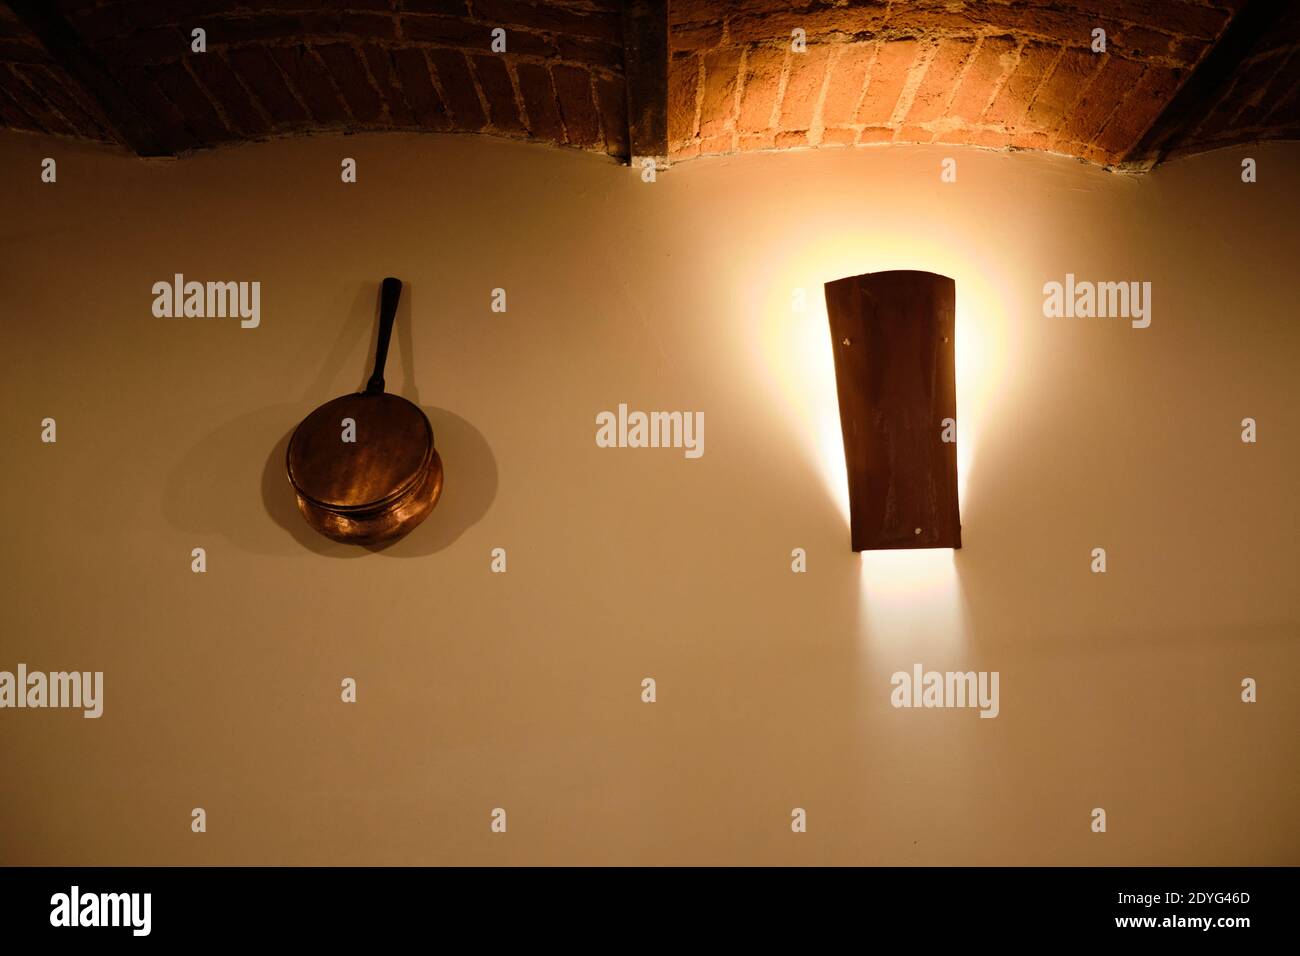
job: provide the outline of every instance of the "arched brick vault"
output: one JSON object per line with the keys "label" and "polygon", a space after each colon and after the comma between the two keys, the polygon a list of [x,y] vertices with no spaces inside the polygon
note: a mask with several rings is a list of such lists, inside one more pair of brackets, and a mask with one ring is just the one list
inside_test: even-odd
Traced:
{"label": "arched brick vault", "polygon": [[[1148,164],[1167,155],[1262,139],[1300,138],[1300,4],[1284,0],[735,0],[636,0],[141,0],[10,0],[0,3],[0,124],[8,128],[121,143],[144,155],[173,155],[216,145],[319,130],[422,130],[484,133],[598,151],[617,157],[666,154],[675,162],[736,151],[900,143],[937,143],[1048,150],[1101,164]],[[191,30],[206,30],[207,53],[190,52]],[[506,52],[491,50],[493,28],[506,30]],[[1106,30],[1106,53],[1092,51],[1095,29]],[[791,48],[795,30],[807,36],[804,53]]]}
{"label": "arched brick vault", "polygon": [[[670,154],[679,157],[761,149],[882,143],[944,143],[1049,150],[1108,165],[1123,160],[1219,38],[1242,3],[1224,0],[1203,3],[1174,0],[1031,0],[1019,3],[873,2],[827,5],[759,0],[726,5],[702,0],[679,0],[671,5]],[[1288,50],[1272,57],[1279,93],[1296,94],[1296,24],[1293,16]],[[796,28],[806,31],[806,52],[794,53],[789,39]],[[1106,53],[1093,52],[1093,29],[1105,30]]]}

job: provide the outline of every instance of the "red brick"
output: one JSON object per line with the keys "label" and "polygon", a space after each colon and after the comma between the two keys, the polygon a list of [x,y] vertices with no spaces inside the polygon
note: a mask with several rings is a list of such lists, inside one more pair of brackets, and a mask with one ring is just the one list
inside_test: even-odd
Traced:
{"label": "red brick", "polygon": [[[1099,20],[1098,26],[1108,27],[1108,23],[1123,20],[1181,35],[1210,39],[1215,38],[1228,22],[1229,14],[1226,10],[1182,0],[1132,0],[1126,3],[1118,3],[1114,0],[1070,0],[1070,6]],[[1059,0],[1028,0],[1030,6],[1050,6]],[[1219,2],[1218,7],[1226,6]]]}
{"label": "red brick", "polygon": [[0,70],[0,119],[4,124],[6,128],[38,132],[43,131],[41,124],[20,107],[7,91],[8,84],[20,82],[7,70]]}
{"label": "red brick", "polygon": [[536,138],[557,143],[564,142],[563,128],[549,70],[544,65],[521,62],[516,65],[517,79],[527,115],[529,132]]}
{"label": "red brick", "polygon": [[267,49],[259,47],[246,47],[228,51],[226,55],[234,72],[241,78],[276,124],[293,124],[305,122],[310,116],[290,90],[282,73]]}
{"label": "red brick", "polygon": [[1300,75],[1300,49],[1290,54],[1290,64],[1285,52],[1259,60],[1247,67],[1241,74],[1238,85],[1249,92],[1234,120],[1234,126],[1241,128],[1258,128],[1280,99],[1284,97]]}
{"label": "red brick", "polygon": [[416,48],[400,48],[392,51],[392,58],[398,80],[401,86],[404,100],[419,123],[434,129],[445,129],[450,127],[451,119],[446,106],[432,81],[432,70],[424,52]]}
{"label": "red brick", "polygon": [[38,90],[47,102],[67,123],[76,134],[106,141],[114,140],[109,124],[98,107],[90,103],[77,85],[61,69],[34,64],[15,64],[11,67],[22,74],[31,88]]}
{"label": "red brick", "polygon": [[1121,158],[1099,147],[1088,144],[1082,146],[1078,155],[1082,158],[1090,162],[1101,165],[1109,165],[1117,161]]}
{"label": "red brick", "polygon": [[1054,148],[1059,150],[1062,144],[1068,142],[1090,142],[1112,113],[1132,91],[1144,69],[1141,65],[1129,60],[1106,56],[1089,86],[1063,119]]}
{"label": "red brick", "polygon": [[379,93],[387,121],[400,128],[410,127],[416,125],[414,115],[402,97],[396,74],[387,48],[376,44],[365,44],[362,49],[362,55]]}
{"label": "red brick", "polygon": [[49,104],[45,102],[33,92],[30,81],[22,75],[24,70],[34,68],[29,65],[16,64],[12,65],[0,64],[0,84],[11,99],[18,112],[31,118],[33,128],[39,131],[61,134],[74,134],[78,131]]}
{"label": "red brick", "polygon": [[116,38],[105,40],[96,45],[96,51],[109,65],[139,65],[175,61],[190,51],[190,36],[178,28],[167,26],[139,31]]}
{"label": "red brick", "polygon": [[206,95],[195,82],[182,61],[148,68],[148,73],[159,89],[180,110],[186,124],[203,143],[216,143],[228,141],[237,137],[225,124]]}
{"label": "red brick", "polygon": [[498,131],[514,133],[524,133],[524,127],[519,115],[514,89],[509,73],[501,56],[496,54],[480,54],[473,57],[474,70],[480,87],[488,104],[489,124]]}
{"label": "red brick", "polygon": [[1022,119],[1032,98],[1046,73],[1060,52],[1059,48],[1031,42],[1021,50],[1019,60],[1014,70],[1006,80],[983,117],[984,122],[1000,125],[1013,126]]}
{"label": "red brick", "polygon": [[831,146],[852,146],[856,141],[858,131],[849,127],[827,127],[822,131],[821,143],[822,147]]}
{"label": "red brick", "polygon": [[[233,7],[252,6],[267,10],[284,9],[302,11],[311,11],[327,8],[374,9],[379,0],[355,0],[345,3],[340,0],[318,0],[314,3],[307,0],[259,0],[257,4],[233,2],[229,0],[134,0],[110,0],[107,4],[101,0],[71,0],[72,3],[89,2],[97,9],[85,10],[76,16],[87,17],[104,13],[106,7],[118,9],[121,21],[131,29],[163,23],[185,25],[200,17],[217,16],[229,13]],[[66,8],[71,5],[69,0],[59,0],[60,6]]]}
{"label": "red brick", "polygon": [[701,155],[700,143],[696,140],[683,145],[680,149],[673,148],[670,143],[669,157],[672,161],[678,162],[697,157]]}
{"label": "red brick", "polygon": [[450,113],[454,128],[463,131],[480,131],[488,122],[478,95],[477,87],[464,55],[456,50],[435,48],[427,51],[429,59],[433,66],[441,96]]}
{"label": "red brick", "polygon": [[668,80],[668,128],[670,153],[696,137],[697,94],[699,89],[699,79],[700,59],[697,55],[674,57],[670,60]]}
{"label": "red brick", "polygon": [[297,91],[315,119],[323,124],[335,124],[345,122],[347,116],[328,75],[322,66],[306,48],[300,46],[272,48],[272,54],[293,89]]}
{"label": "red brick", "polygon": [[374,124],[382,117],[383,103],[378,93],[371,84],[364,65],[356,50],[348,43],[335,43],[316,46],[315,51],[330,72],[354,118],[364,124]]}
{"label": "red brick", "polygon": [[556,36],[555,45],[558,56],[564,59],[590,66],[603,68],[610,71],[622,69],[623,53],[621,46],[610,42],[580,37],[571,37],[561,34]]}
{"label": "red brick", "polygon": [[838,125],[850,122],[855,113],[864,88],[868,71],[875,56],[878,44],[872,43],[855,43],[842,46],[831,65],[831,78],[827,86],[822,112],[822,122],[828,125]]}
{"label": "red brick", "polygon": [[1011,138],[1009,134],[1003,131],[983,129],[971,130],[969,141],[970,145],[983,146],[993,148],[1004,148],[1010,146]]}
{"label": "red brick", "polygon": [[687,23],[705,21],[717,17],[717,0],[672,0],[668,10],[670,31],[680,23]]}
{"label": "red brick", "polygon": [[179,108],[163,95],[144,68],[127,68],[117,73],[116,77],[133,104],[146,111],[151,127],[163,148],[173,154],[194,148],[203,144],[185,124],[185,119]]}
{"label": "red brick", "polygon": [[[1128,152],[1244,0],[743,0],[673,0],[670,5],[669,150],[674,157],[752,149],[918,140],[1051,149],[1110,163]],[[179,150],[303,127],[365,127],[491,130],[625,154],[627,149],[619,0],[271,0],[254,4],[211,0],[57,0],[60,10],[140,104],[167,148]],[[0,2],[0,124],[103,138],[113,136],[97,105],[53,64],[29,32]],[[1225,96],[1184,145],[1287,132],[1300,94],[1300,54],[1289,58],[1297,13],[1256,45]],[[1090,54],[1091,29],[1106,28],[1111,54]],[[209,54],[190,55],[190,29],[207,29]],[[507,29],[505,55],[490,52],[491,29]],[[789,44],[795,27],[807,31],[808,49],[796,55]]]}
{"label": "red brick", "polygon": [[1167,57],[1172,53],[1175,40],[1173,36],[1162,31],[1136,26],[1118,26],[1107,30],[1107,51],[1132,58]]}
{"label": "red brick", "polygon": [[607,153],[617,156],[627,156],[629,152],[626,84],[621,77],[595,75],[594,80],[597,105],[604,137],[604,148]]}
{"label": "red brick", "polygon": [[[807,130],[811,125],[814,111],[820,99],[830,48],[827,44],[808,45],[804,53],[792,53],[790,57],[790,69],[781,105],[778,125],[785,130]],[[782,139],[778,136],[778,147]]]}
{"label": "red brick", "polygon": [[1010,139],[1010,144],[1016,148],[1044,150],[1048,148],[1051,141],[1048,134],[1039,130],[1026,129],[1013,132]]}
{"label": "red brick", "polygon": [[773,41],[782,41],[788,48],[794,28],[804,29],[807,39],[824,38],[831,34],[863,35],[877,32],[885,22],[885,17],[888,6],[884,1],[874,2],[868,1],[849,7],[821,7],[801,10],[785,4],[769,10],[751,11],[731,16],[727,25],[731,43],[747,43]]}
{"label": "red brick", "polygon": [[[401,27],[403,39],[408,41],[446,43],[467,49],[489,50],[491,43],[491,27],[478,23],[452,17],[411,15],[401,16]],[[507,37],[507,50],[510,45],[509,31]]]}
{"label": "red brick", "polygon": [[1171,59],[1179,63],[1190,67],[1199,63],[1212,45],[1210,41],[1188,38],[1175,38],[1172,49]]}
{"label": "red brick", "polygon": [[186,52],[189,48],[191,31],[195,26],[206,29],[208,49],[245,43],[284,40],[300,42],[310,38],[337,40],[347,37],[371,40],[396,38],[396,23],[394,17],[368,13],[326,13],[312,12],[310,6],[306,12],[292,13],[273,12],[203,17],[190,20],[174,29],[183,36]]}
{"label": "red brick", "polygon": [[[723,36],[723,19],[717,18],[712,20],[694,24],[671,24],[669,31],[670,50],[696,51],[711,48],[721,43]],[[673,10],[670,5],[670,17]]]}
{"label": "red brick", "polygon": [[[402,0],[401,8],[406,11],[464,17],[469,15],[467,3],[463,0]],[[376,0],[382,6],[391,6],[391,0]],[[290,3],[300,4],[303,0],[284,0]]]}
{"label": "red brick", "polygon": [[725,132],[720,134],[702,139],[701,144],[701,153],[707,155],[716,155],[735,151],[735,134],[731,132]]}
{"label": "red brick", "polygon": [[921,46],[914,40],[900,40],[883,43],[873,65],[864,96],[856,117],[857,123],[872,126],[880,126],[889,122]]}
{"label": "red brick", "polygon": [[737,126],[743,132],[756,132],[767,128],[770,124],[787,58],[796,54],[788,53],[785,47],[762,46],[750,49],[746,58],[744,80]]}
{"label": "red brick", "polygon": [[583,36],[621,43],[621,18],[613,13],[598,12],[588,13],[560,6],[554,3],[529,3],[518,0],[474,0],[474,10],[478,19],[494,25],[517,25],[549,30],[571,36]]}
{"label": "red brick", "polygon": [[1039,90],[1026,116],[1027,123],[1038,130],[1053,131],[1076,100],[1086,88],[1091,78],[1101,65],[1102,57],[1089,51],[1066,49],[1058,60],[1051,73]]}
{"label": "red brick", "polygon": [[590,73],[582,67],[558,65],[551,70],[568,143],[583,147],[598,147],[602,143],[598,117],[592,95],[592,81]]}
{"label": "red brick", "polygon": [[[553,59],[559,55],[556,42],[544,34],[521,28],[508,29],[505,54],[511,57],[532,57]],[[490,43],[485,42],[477,47],[490,52]]]}
{"label": "red brick", "polygon": [[1082,158],[1086,144],[1067,142],[1062,139],[1059,133],[1053,137],[1051,142],[1047,148],[1051,151],[1059,154]]}
{"label": "red brick", "polygon": [[1124,109],[1115,113],[1095,140],[1097,146],[1117,156],[1121,156],[1133,147],[1162,110],[1181,82],[1182,74],[1178,71],[1159,66],[1151,66],[1146,69],[1131,95],[1125,99]]}
{"label": "red brick", "polygon": [[894,141],[909,143],[930,143],[934,136],[932,131],[925,127],[903,124],[898,131]]}
{"label": "red brick", "polygon": [[307,23],[301,15],[267,12],[254,14],[242,14],[233,16],[203,17],[195,19],[186,28],[172,27],[180,37],[188,52],[193,28],[205,29],[209,49],[219,45],[229,45],[285,39],[301,40],[307,34]]}
{"label": "red brick", "polygon": [[912,0],[912,2],[894,4],[887,25],[893,35],[924,37],[951,35],[957,31],[963,31],[969,36],[980,34],[1006,34],[1051,40],[1059,43],[1064,38],[1075,38],[1078,46],[1090,42],[1090,31],[1097,19],[1078,12],[1051,8],[1038,9],[998,2],[965,3],[960,5],[942,0]]}
{"label": "red brick", "polygon": [[304,27],[306,31],[327,39],[392,40],[397,38],[397,20],[393,16],[350,12],[335,15],[317,16],[304,16]]}
{"label": "red brick", "polygon": [[[63,70],[51,66],[51,71],[55,78],[51,88],[66,93],[80,111],[87,117],[88,123],[93,125],[92,137],[110,142],[117,141],[112,125],[97,102],[94,101],[83,87]],[[81,128],[87,130],[92,129],[89,125]]]}
{"label": "red brick", "polygon": [[949,145],[963,145],[971,143],[972,129],[966,125],[951,126],[944,123],[936,130],[931,140],[933,143]]}
{"label": "red brick", "polygon": [[1196,136],[1205,141],[1216,141],[1222,138],[1221,134],[1235,125],[1235,118],[1239,112],[1247,103],[1252,92],[1245,84],[1246,76],[1235,77],[1209,112],[1200,120],[1195,132]]}
{"label": "red brick", "polygon": [[975,42],[971,40],[945,38],[940,41],[938,47],[923,76],[905,120],[909,124],[922,124],[934,121],[944,115],[949,100],[953,95],[955,85],[968,58],[975,46]]}
{"label": "red brick", "polygon": [[226,116],[239,132],[246,136],[255,137],[265,135],[269,130],[269,126],[249,97],[232,69],[220,53],[214,51],[189,57],[190,66],[208,92],[220,105]]}
{"label": "red brick", "polygon": [[729,128],[734,116],[735,108],[734,104],[741,53],[738,47],[727,47],[704,54],[704,90],[700,113],[700,132],[702,137],[712,136]]}
{"label": "red brick", "polygon": [[872,127],[864,128],[859,135],[858,141],[860,144],[875,143],[892,142],[895,135],[895,130],[890,127],[882,127],[874,126]]}
{"label": "red brick", "polygon": [[[194,17],[227,12],[233,4],[227,0],[188,0],[182,4],[171,0],[114,0],[114,5],[120,9],[122,19],[133,29],[162,23],[183,24]],[[79,16],[93,12],[89,7],[103,9],[105,4],[99,0],[60,0],[60,7],[66,8],[82,3],[82,10]]]}
{"label": "red brick", "polygon": [[1014,67],[1017,42],[1007,37],[990,37],[982,40],[971,64],[964,75],[948,109],[947,115],[971,123],[978,121],[1004,78]]}
{"label": "red brick", "polygon": [[1295,109],[1295,105],[1300,95],[1300,48],[1292,50],[1288,58],[1271,81],[1267,89],[1261,98],[1261,105],[1270,107],[1263,117],[1263,121],[1270,123],[1280,119],[1285,115],[1296,116],[1300,111]]}

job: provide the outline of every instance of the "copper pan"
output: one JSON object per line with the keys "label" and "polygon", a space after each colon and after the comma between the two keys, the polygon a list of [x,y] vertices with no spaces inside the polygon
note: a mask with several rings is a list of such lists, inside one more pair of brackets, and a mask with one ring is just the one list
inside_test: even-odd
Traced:
{"label": "copper pan", "polygon": [[402,283],[392,277],[383,279],[375,368],[364,391],[339,397],[320,406],[298,425],[289,442],[286,458],[288,477],[296,495],[298,507],[308,524],[326,536],[341,542],[368,545],[395,540],[423,521],[439,499],[443,484],[443,471],[429,420],[419,407],[404,398],[385,392],[383,374]]}

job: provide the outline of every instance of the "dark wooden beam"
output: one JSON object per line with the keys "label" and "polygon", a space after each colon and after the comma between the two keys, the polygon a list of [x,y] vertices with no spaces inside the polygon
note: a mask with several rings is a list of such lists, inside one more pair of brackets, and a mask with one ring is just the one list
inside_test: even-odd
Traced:
{"label": "dark wooden beam", "polygon": [[950,278],[923,271],[886,271],[826,282],[825,288],[850,496],[852,550],[961,548],[955,440],[956,402],[954,334],[955,282]]}
{"label": "dark wooden beam", "polygon": [[629,162],[633,165],[640,165],[649,157],[661,165],[666,164],[668,149],[668,0],[624,0],[622,18],[624,46],[624,70],[627,93],[630,155]]}
{"label": "dark wooden beam", "polygon": [[142,157],[173,155],[164,146],[145,116],[133,103],[98,56],[93,52],[49,0],[7,0],[8,5],[17,17],[36,35],[50,56],[84,91],[99,107],[117,139]]}
{"label": "dark wooden beam", "polygon": [[1150,168],[1158,164],[1190,134],[1227,91],[1243,62],[1270,33],[1289,9],[1290,3],[1277,0],[1249,0],[1233,17],[1214,45],[1171,99],[1142,137],[1124,156],[1121,166]]}

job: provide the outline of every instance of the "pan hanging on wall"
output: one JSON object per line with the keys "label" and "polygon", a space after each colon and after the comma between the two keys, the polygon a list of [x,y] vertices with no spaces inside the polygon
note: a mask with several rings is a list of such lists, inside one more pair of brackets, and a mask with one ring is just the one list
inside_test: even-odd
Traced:
{"label": "pan hanging on wall", "polygon": [[374,371],[364,391],[336,398],[318,407],[299,424],[289,442],[286,458],[288,477],[297,497],[298,508],[312,528],[337,541],[366,545],[394,540],[420,524],[436,504],[443,486],[443,471],[429,420],[418,406],[404,398],[385,392],[383,374],[402,283],[392,277],[382,280],[380,322]]}

